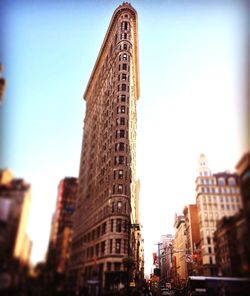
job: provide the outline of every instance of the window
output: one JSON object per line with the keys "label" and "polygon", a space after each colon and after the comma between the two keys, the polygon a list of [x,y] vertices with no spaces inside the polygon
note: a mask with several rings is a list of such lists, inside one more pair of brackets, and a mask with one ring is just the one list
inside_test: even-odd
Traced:
{"label": "window", "polygon": [[126,53],[125,52],[122,56],[122,60],[125,60],[123,61],[128,60],[128,57]]}
{"label": "window", "polygon": [[100,225],[97,229],[97,237],[101,236],[100,235],[101,230],[100,229]]}
{"label": "window", "polygon": [[110,245],[109,243],[110,249],[110,254],[112,254],[112,247],[113,241],[114,240],[110,239]]}
{"label": "window", "polygon": [[120,214],[122,211],[122,203],[123,202],[119,201],[117,203],[117,210]]}
{"label": "window", "polygon": [[127,78],[126,74],[124,73],[122,73],[122,80],[126,80]]}
{"label": "window", "polygon": [[128,242],[127,244],[127,239],[124,239],[124,254],[127,254],[127,246]]}
{"label": "window", "polygon": [[126,96],[125,95],[121,95],[121,102],[125,102],[126,100]]}
{"label": "window", "polygon": [[225,179],[221,177],[218,179],[218,185],[223,185],[221,186],[225,185]]}
{"label": "window", "polygon": [[121,250],[121,239],[116,239],[116,254],[120,254]]}
{"label": "window", "polygon": [[101,244],[101,255],[104,255],[105,253],[105,242],[104,240]]}
{"label": "window", "polygon": [[116,138],[125,138],[125,130],[117,130],[116,133]]}
{"label": "window", "polygon": [[124,39],[127,39],[127,33],[124,33],[124,37],[123,35]]}
{"label": "window", "polygon": [[231,177],[228,179],[228,184],[231,186],[235,186],[236,185],[236,181],[235,178]]}
{"label": "window", "polygon": [[119,179],[123,179],[123,170],[119,170],[118,173],[118,177]]}
{"label": "window", "polygon": [[111,219],[111,232],[113,232],[114,221],[115,220]]}
{"label": "window", "polygon": [[122,66],[122,70],[127,70],[127,64],[123,63]]}
{"label": "window", "polygon": [[116,222],[116,232],[121,232],[122,228],[122,220],[121,219],[117,219]]}
{"label": "window", "polygon": [[106,232],[106,222],[102,224],[102,234],[103,236]]}
{"label": "window", "polygon": [[118,194],[122,194],[123,192],[123,186],[124,185],[120,184],[118,186]]}
{"label": "window", "polygon": [[120,138],[124,138],[125,136],[125,130],[120,130],[119,133],[120,131],[119,135],[120,133]]}
{"label": "window", "polygon": [[122,117],[120,119],[120,125],[125,125],[125,119],[126,118]]}
{"label": "window", "polygon": [[[124,151],[125,147],[125,144],[123,143],[116,143],[115,146],[115,151]],[[115,159],[115,164],[117,164],[117,162]]]}
{"label": "window", "polygon": [[124,156],[119,156],[118,160],[119,158],[118,163],[119,164],[124,164]]}
{"label": "window", "polygon": [[125,106],[121,106],[121,113],[125,113],[126,110]]}
{"label": "window", "polygon": [[97,244],[96,247],[96,255],[98,258],[99,254],[99,244]]}
{"label": "window", "polygon": [[122,91],[126,91],[126,84],[122,84],[121,89]]}
{"label": "window", "polygon": [[127,50],[128,47],[126,43],[124,43],[123,48],[125,50]]}

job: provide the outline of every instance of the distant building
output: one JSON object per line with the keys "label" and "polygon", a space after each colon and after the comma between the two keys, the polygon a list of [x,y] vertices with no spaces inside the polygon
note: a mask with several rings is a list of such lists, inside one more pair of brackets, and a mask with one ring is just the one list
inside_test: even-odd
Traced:
{"label": "distant building", "polygon": [[214,234],[215,247],[216,259],[218,271],[218,275],[223,276],[234,276],[238,277],[245,276],[249,276],[250,264],[247,257],[247,240],[248,238],[246,228],[246,219],[244,218],[243,211],[233,216],[227,217],[223,217],[217,224],[217,229]]}
{"label": "distant building", "polygon": [[213,237],[216,227],[217,222],[222,218],[232,216],[237,213],[242,209],[242,204],[239,183],[239,178],[237,174],[227,173],[228,172],[223,173],[211,174],[206,157],[203,153],[199,159],[198,175],[196,179],[196,202],[198,213],[200,229],[200,246],[202,262],[202,266],[201,273],[206,276],[210,276],[217,275],[217,270]]}
{"label": "distant building", "polygon": [[250,236],[250,152],[246,153],[245,153],[239,161],[236,166],[237,173],[239,174],[240,178],[240,183],[242,198],[242,200],[244,211],[245,216],[247,220],[247,224],[249,233],[249,238]]}
{"label": "distant building", "polygon": [[[240,183],[242,199],[244,214],[244,216],[246,220],[246,229],[247,233],[245,237],[245,241],[247,256],[247,260],[250,265],[250,152],[246,152],[241,158],[238,162],[236,166],[237,173],[239,174],[240,178]],[[250,267],[249,265],[247,272],[250,277]]]}
{"label": "distant building", "polygon": [[74,215],[74,227],[69,271],[70,281],[76,290],[83,289],[88,289],[90,294],[97,291],[99,287],[109,289],[119,289],[128,284],[128,280],[134,284],[135,275],[139,273],[138,248],[140,224],[137,218],[136,175],[136,137],[137,115],[136,110],[139,97],[138,44],[137,13],[129,3],[123,2],[114,12],[86,89],[84,95],[86,102],[86,113],[84,123],[84,131],[79,176],[79,184],[76,211]]}
{"label": "distant building", "polygon": [[175,221],[174,225],[175,231],[173,246],[174,267],[175,281],[178,284],[184,283],[186,279],[187,275],[187,265],[186,261],[187,249],[186,239],[185,220],[184,215],[176,215],[175,217]]}
{"label": "distant building", "polygon": [[25,267],[29,267],[32,243],[27,233],[28,220],[31,201],[31,189],[30,184],[26,183],[23,179],[14,178],[12,174],[9,170],[1,170],[0,173],[0,246],[0,266],[5,268],[10,271],[13,270],[17,272]]}
{"label": "distant building", "polygon": [[160,260],[161,260],[160,264],[161,270],[160,272],[161,276],[161,281],[165,283],[169,282],[171,281],[172,263],[172,253],[174,236],[171,234],[165,234],[167,235],[162,235],[161,237],[160,244],[161,242]]}
{"label": "distant building", "polygon": [[188,273],[188,275],[199,275],[200,263],[201,256],[200,251],[200,232],[198,214],[197,207],[194,203],[189,205],[185,206],[183,212],[185,220],[186,242],[187,249],[186,258]]}
{"label": "distant building", "polygon": [[47,259],[47,264],[51,269],[60,274],[65,274],[69,259],[70,245],[72,237],[73,219],[73,214],[75,210],[76,204],[76,197],[77,193],[78,179],[74,177],[66,177],[60,181],[58,188],[58,193],[55,212],[53,216],[52,224],[51,233],[48,252]]}

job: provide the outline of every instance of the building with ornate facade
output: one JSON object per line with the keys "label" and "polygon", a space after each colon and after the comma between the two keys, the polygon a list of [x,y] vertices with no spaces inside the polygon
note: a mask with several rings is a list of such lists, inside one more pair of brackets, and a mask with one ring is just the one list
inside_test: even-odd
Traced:
{"label": "building with ornate facade", "polygon": [[216,229],[217,223],[221,218],[232,216],[237,213],[242,209],[242,203],[239,184],[239,176],[234,173],[230,173],[226,172],[222,173],[212,174],[209,168],[206,156],[202,154],[199,159],[198,175],[196,179],[196,203],[198,212],[200,233],[200,248],[202,263],[201,273],[208,276],[213,275],[217,275],[218,272],[216,262],[214,239],[214,233]]}
{"label": "building with ornate facade", "polygon": [[84,94],[84,98],[86,102],[86,111],[84,123],[84,131],[79,176],[79,182],[76,207],[74,215],[74,228],[70,261],[69,278],[76,289],[87,288],[91,291],[104,287],[108,289],[118,289],[124,285],[128,275],[131,282],[138,271],[138,266],[135,251],[138,244],[140,225],[136,215],[138,207],[136,189],[136,135],[137,117],[136,108],[139,97],[138,32],[137,12],[129,3],[123,3],[114,12],[105,37]]}

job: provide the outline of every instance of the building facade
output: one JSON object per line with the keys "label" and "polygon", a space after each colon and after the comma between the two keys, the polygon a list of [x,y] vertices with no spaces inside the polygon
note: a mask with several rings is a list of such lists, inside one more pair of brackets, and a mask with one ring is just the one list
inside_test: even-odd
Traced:
{"label": "building facade", "polygon": [[161,282],[164,283],[171,282],[172,262],[172,252],[174,236],[171,234],[161,235],[160,246],[161,244],[160,259],[160,268],[161,268],[160,272],[161,278]]}
{"label": "building facade", "polygon": [[200,263],[200,233],[198,216],[197,207],[194,203],[189,205],[185,206],[183,212],[185,220],[186,243],[187,249],[187,255],[186,259],[187,263],[187,269],[188,275],[199,275]]}
{"label": "building facade", "polygon": [[186,260],[187,250],[186,233],[185,226],[185,220],[184,215],[176,215],[175,217],[175,221],[174,225],[175,231],[173,246],[174,267],[175,271],[174,270],[175,278],[175,282],[177,285],[181,285],[185,283],[187,276],[187,264]]}
{"label": "building facade", "polygon": [[138,205],[136,199],[136,132],[137,120],[136,107],[139,94],[137,14],[134,8],[129,3],[124,3],[115,10],[86,89],[84,96],[86,103],[86,109],[82,150],[80,164],[78,193],[76,210],[74,216],[74,229],[71,253],[69,276],[77,289],[87,286],[89,290],[99,287],[118,288],[123,284],[126,273],[135,274],[129,268],[133,268],[135,256],[134,252],[139,236],[135,234],[140,230],[140,223],[135,219]]}
{"label": "building facade", "polygon": [[13,275],[14,273],[16,276],[16,285],[18,280],[20,280],[22,272],[29,268],[32,243],[27,233],[27,229],[31,202],[31,189],[30,184],[26,183],[23,179],[16,179],[9,170],[1,170],[0,173],[0,246],[0,267],[1,265],[0,273],[2,268],[6,271]]}
{"label": "building facade", "polygon": [[247,255],[247,242],[248,238],[246,228],[246,219],[244,218],[243,211],[241,211],[233,216],[227,217],[223,217],[217,224],[217,228],[214,235],[215,247],[216,259],[218,270],[218,275],[223,276],[231,276],[240,277],[249,275],[249,263]]}
{"label": "building facade", "polygon": [[242,209],[242,204],[239,183],[239,178],[237,174],[227,173],[228,172],[222,173],[212,174],[209,168],[206,156],[202,154],[199,159],[198,175],[196,179],[196,203],[198,212],[200,233],[200,247],[202,263],[202,268],[201,273],[208,276],[217,275],[217,271],[214,241],[214,233],[216,229],[217,222],[222,218],[226,216],[232,216],[237,213]]}
{"label": "building facade", "polygon": [[47,265],[50,270],[56,273],[61,274],[65,274],[68,264],[70,248],[70,243],[72,238],[73,224],[73,214],[75,210],[76,204],[76,197],[77,193],[78,179],[74,177],[66,177],[59,182],[58,188],[58,192],[56,204],[56,209],[53,215],[52,223],[51,232],[48,251],[47,258]]}

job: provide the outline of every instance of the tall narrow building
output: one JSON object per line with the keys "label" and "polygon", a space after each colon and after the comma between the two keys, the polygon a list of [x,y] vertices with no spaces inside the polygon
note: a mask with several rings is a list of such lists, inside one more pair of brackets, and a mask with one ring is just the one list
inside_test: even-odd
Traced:
{"label": "tall narrow building", "polygon": [[78,290],[86,286],[90,291],[96,283],[97,287],[116,288],[121,285],[129,267],[125,262],[132,262],[134,257],[134,246],[136,242],[136,234],[139,226],[136,220],[136,130],[137,120],[136,107],[139,94],[137,14],[134,8],[127,2],[119,6],[114,12],[86,89],[84,96],[86,103],[86,111],[84,123],[84,131],[79,176],[79,183],[76,210],[74,216],[74,225],[70,268],[69,273],[72,282]]}

